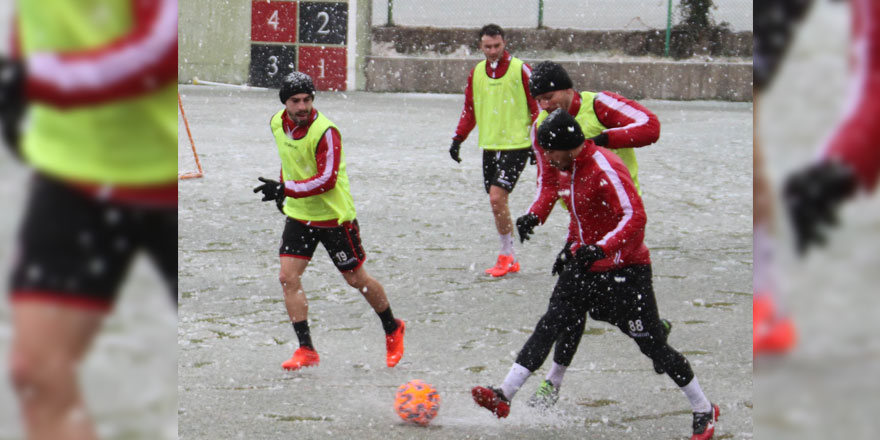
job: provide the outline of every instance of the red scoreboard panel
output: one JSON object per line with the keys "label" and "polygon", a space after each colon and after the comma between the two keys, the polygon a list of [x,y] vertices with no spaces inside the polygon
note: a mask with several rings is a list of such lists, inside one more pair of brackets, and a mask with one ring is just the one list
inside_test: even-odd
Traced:
{"label": "red scoreboard panel", "polygon": [[296,70],[307,73],[314,79],[316,88],[320,90],[345,90],[347,77],[348,2],[293,1],[252,0],[250,84],[256,86],[278,88],[284,76]]}

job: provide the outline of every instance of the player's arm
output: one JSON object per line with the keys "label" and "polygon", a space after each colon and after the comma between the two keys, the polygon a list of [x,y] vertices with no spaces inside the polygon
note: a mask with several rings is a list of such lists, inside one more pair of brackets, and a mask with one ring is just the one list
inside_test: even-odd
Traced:
{"label": "player's arm", "polygon": [[544,154],[544,150],[539,146],[532,135],[533,139],[533,148],[536,152],[537,164],[537,177],[536,194],[528,208],[527,212],[536,215],[542,224],[546,221],[559,197],[560,171],[551,166]]}
{"label": "player's arm", "polygon": [[284,192],[286,197],[301,198],[321,194],[334,188],[336,184],[341,156],[341,137],[338,131],[331,127],[323,135],[316,149],[316,154],[317,171],[315,175],[303,180],[289,180],[284,182]]}
{"label": "player's arm", "polygon": [[[646,216],[642,202],[629,175],[629,171],[621,164],[614,166],[604,159],[604,164],[600,163],[603,172],[610,185],[603,186],[600,190],[603,197],[607,204],[612,207],[618,219],[617,225],[594,244],[603,250],[605,256],[610,256],[629,245],[636,246],[643,241],[646,222]],[[596,162],[600,162],[605,158],[603,156]],[[602,155],[598,151],[594,154]]]}
{"label": "player's arm", "polygon": [[473,81],[474,69],[472,69],[469,75],[465,91],[465,100],[463,109],[461,113],[458,125],[456,129],[453,139],[460,143],[467,139],[470,132],[475,128],[476,123],[473,94]]}
{"label": "player's arm", "polygon": [[26,72],[25,85],[27,98],[61,108],[92,105],[136,97],[166,86],[177,78],[177,36],[178,0],[159,0],[149,1],[131,0],[134,22],[130,32],[103,46],[80,51],[60,52],[36,52],[29,54],[23,59]]}
{"label": "player's arm", "polygon": [[523,86],[527,100],[531,121],[534,122],[537,118],[541,110],[536,101],[531,95],[529,88],[529,81],[531,77],[531,67],[527,64],[523,62],[522,73],[522,80]]}
{"label": "player's arm", "polygon": [[637,102],[623,97],[613,92],[604,91],[597,94],[593,104],[595,113],[600,122],[607,128],[601,135],[594,139],[597,145],[612,149],[621,148],[636,148],[646,146],[656,142],[659,138],[660,132],[660,123],[655,114]]}
{"label": "player's arm", "polygon": [[532,148],[537,160],[536,166],[538,167],[537,176],[536,194],[526,213],[515,220],[521,242],[528,240],[535,227],[546,222],[559,196],[559,171],[550,165],[543,153],[543,149],[537,144],[535,133],[535,123],[533,123],[530,132],[530,136],[532,140]]}

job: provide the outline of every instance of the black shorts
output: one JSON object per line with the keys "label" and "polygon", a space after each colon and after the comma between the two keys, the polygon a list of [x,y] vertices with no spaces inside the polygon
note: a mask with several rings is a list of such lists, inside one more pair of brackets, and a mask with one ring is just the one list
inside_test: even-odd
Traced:
{"label": "black shorts", "polygon": [[18,247],[11,275],[10,294],[14,300],[42,300],[100,310],[107,310],[111,308],[135,253],[142,248],[149,253],[175,298],[177,289],[177,208],[150,208],[97,201],[62,183],[37,174],[33,177],[31,194],[18,238]]}
{"label": "black shorts", "polygon": [[759,92],[765,89],[771,82],[794,37],[794,33],[798,24],[805,16],[814,0],[761,0],[754,3],[754,26],[753,53],[754,88]]}
{"label": "black shorts", "polygon": [[581,272],[576,275],[573,270],[562,275],[551,297],[551,304],[555,301],[575,304],[576,309],[587,312],[592,319],[607,322],[617,327],[632,338],[639,338],[663,335],[664,328],[660,319],[652,285],[652,271],[650,265],[635,265],[604,272]]}
{"label": "black shorts", "polygon": [[362,265],[365,260],[365,254],[359,234],[359,228],[357,220],[345,223],[336,227],[320,227],[308,226],[297,220],[287,217],[279,251],[280,256],[284,256],[311,260],[319,242],[324,246],[334,264],[340,272],[347,272],[355,270]]}
{"label": "black shorts", "polygon": [[483,171],[485,190],[488,193],[492,185],[505,189],[508,193],[512,191],[530,157],[529,152],[530,148],[526,148],[515,150],[483,150]]}

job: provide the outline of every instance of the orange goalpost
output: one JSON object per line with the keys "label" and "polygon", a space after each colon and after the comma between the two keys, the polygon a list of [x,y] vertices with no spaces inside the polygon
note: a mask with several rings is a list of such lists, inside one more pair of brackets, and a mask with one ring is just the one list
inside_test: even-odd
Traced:
{"label": "orange goalpost", "polygon": [[203,172],[192,136],[190,128],[184,111],[180,94],[177,93],[179,108],[187,133],[193,154],[198,171],[184,173],[179,175],[179,180],[182,180],[203,177]]}

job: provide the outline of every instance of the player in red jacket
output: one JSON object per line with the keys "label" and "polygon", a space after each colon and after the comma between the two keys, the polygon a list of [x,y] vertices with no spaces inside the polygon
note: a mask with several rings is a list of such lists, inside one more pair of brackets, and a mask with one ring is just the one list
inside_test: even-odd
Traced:
{"label": "player in red jacket", "polygon": [[474,387],[471,392],[475,402],[501,418],[509,414],[510,401],[529,376],[541,366],[553,345],[565,328],[575,328],[589,316],[616,326],[635,341],[642,353],[658,362],[688,398],[693,410],[693,440],[711,439],[720,409],[706,398],[686,358],[667,343],[653,291],[649,250],[643,242],[646,219],[644,208],[628,170],[618,156],[586,139],[574,118],[563,109],[557,109],[543,122],[537,133],[537,141],[546,150],[544,154],[553,167],[570,172],[571,180],[562,197],[569,208],[571,225],[567,243],[559,254],[552,270],[559,277],[550,299],[548,308],[518,355],[515,363],[500,387]]}
{"label": "player in red jacket", "polygon": [[[592,136],[591,141],[621,155],[635,183],[637,179],[637,166],[634,149],[656,143],[660,134],[660,123],[656,115],[638,102],[627,99],[613,92],[581,93],[572,88],[572,82],[562,65],[547,61],[536,66],[530,81],[530,89],[544,110],[532,127],[531,134],[532,146],[537,158],[537,194],[526,213],[517,219],[516,224],[522,242],[526,241],[537,226],[546,222],[560,195],[570,185],[570,173],[551,166],[535,136],[537,125],[548,113],[563,108],[583,126],[590,126],[584,136]],[[564,375],[576,352],[584,330],[583,326],[564,330],[555,345],[553,362],[546,377],[529,403],[533,405],[546,406],[553,405],[557,399]],[[667,336],[672,327],[668,320],[662,320]],[[653,368],[659,375],[665,372],[656,361]],[[569,232],[569,238],[574,234],[573,223]]]}

